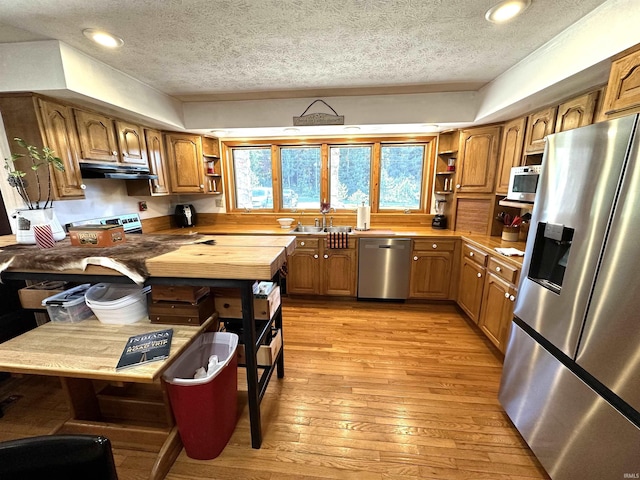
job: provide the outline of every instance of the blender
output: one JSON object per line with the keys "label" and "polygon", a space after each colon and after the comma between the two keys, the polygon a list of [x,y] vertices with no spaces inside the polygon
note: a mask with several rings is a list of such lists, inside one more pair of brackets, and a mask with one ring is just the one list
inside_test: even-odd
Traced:
{"label": "blender", "polygon": [[435,203],[436,213],[432,221],[432,228],[437,229],[447,229],[447,219],[444,214],[444,210],[446,202],[446,200],[437,199]]}

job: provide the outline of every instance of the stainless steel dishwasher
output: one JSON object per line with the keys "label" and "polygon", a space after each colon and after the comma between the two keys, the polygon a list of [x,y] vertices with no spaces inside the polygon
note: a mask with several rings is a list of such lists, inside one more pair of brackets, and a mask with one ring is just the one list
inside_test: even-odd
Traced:
{"label": "stainless steel dishwasher", "polygon": [[408,297],[409,289],[411,254],[411,240],[399,238],[360,238],[359,243],[358,282],[358,290],[357,297],[365,299],[404,299]]}

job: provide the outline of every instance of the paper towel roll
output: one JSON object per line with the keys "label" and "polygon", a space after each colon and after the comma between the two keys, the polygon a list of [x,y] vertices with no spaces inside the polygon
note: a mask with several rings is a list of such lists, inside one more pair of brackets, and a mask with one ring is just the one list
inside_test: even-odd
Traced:
{"label": "paper towel roll", "polygon": [[357,207],[357,221],[356,230],[369,230],[370,226],[370,206],[363,206],[365,205]]}

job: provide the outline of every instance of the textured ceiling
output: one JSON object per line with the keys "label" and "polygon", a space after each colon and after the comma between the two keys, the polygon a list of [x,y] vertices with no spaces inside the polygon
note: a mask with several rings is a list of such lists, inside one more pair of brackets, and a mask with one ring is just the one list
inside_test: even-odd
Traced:
{"label": "textured ceiling", "polygon": [[[0,43],[51,38],[60,40],[161,91],[184,100],[297,96],[320,94],[387,93],[476,89],[492,80],[569,26],[601,4],[605,0],[534,0],[525,14],[505,26],[486,22],[483,13],[498,0],[90,0],[0,0]],[[120,36],[126,42],[121,49],[112,52],[90,44],[80,32],[85,28],[100,28]]]}

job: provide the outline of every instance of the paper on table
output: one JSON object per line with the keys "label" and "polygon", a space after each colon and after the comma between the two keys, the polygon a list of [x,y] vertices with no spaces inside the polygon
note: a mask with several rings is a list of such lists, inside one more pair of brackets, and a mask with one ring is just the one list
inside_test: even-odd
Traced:
{"label": "paper on table", "polygon": [[496,247],[495,250],[499,253],[506,256],[522,256],[526,253],[517,249],[509,247],[510,248],[502,248]]}

